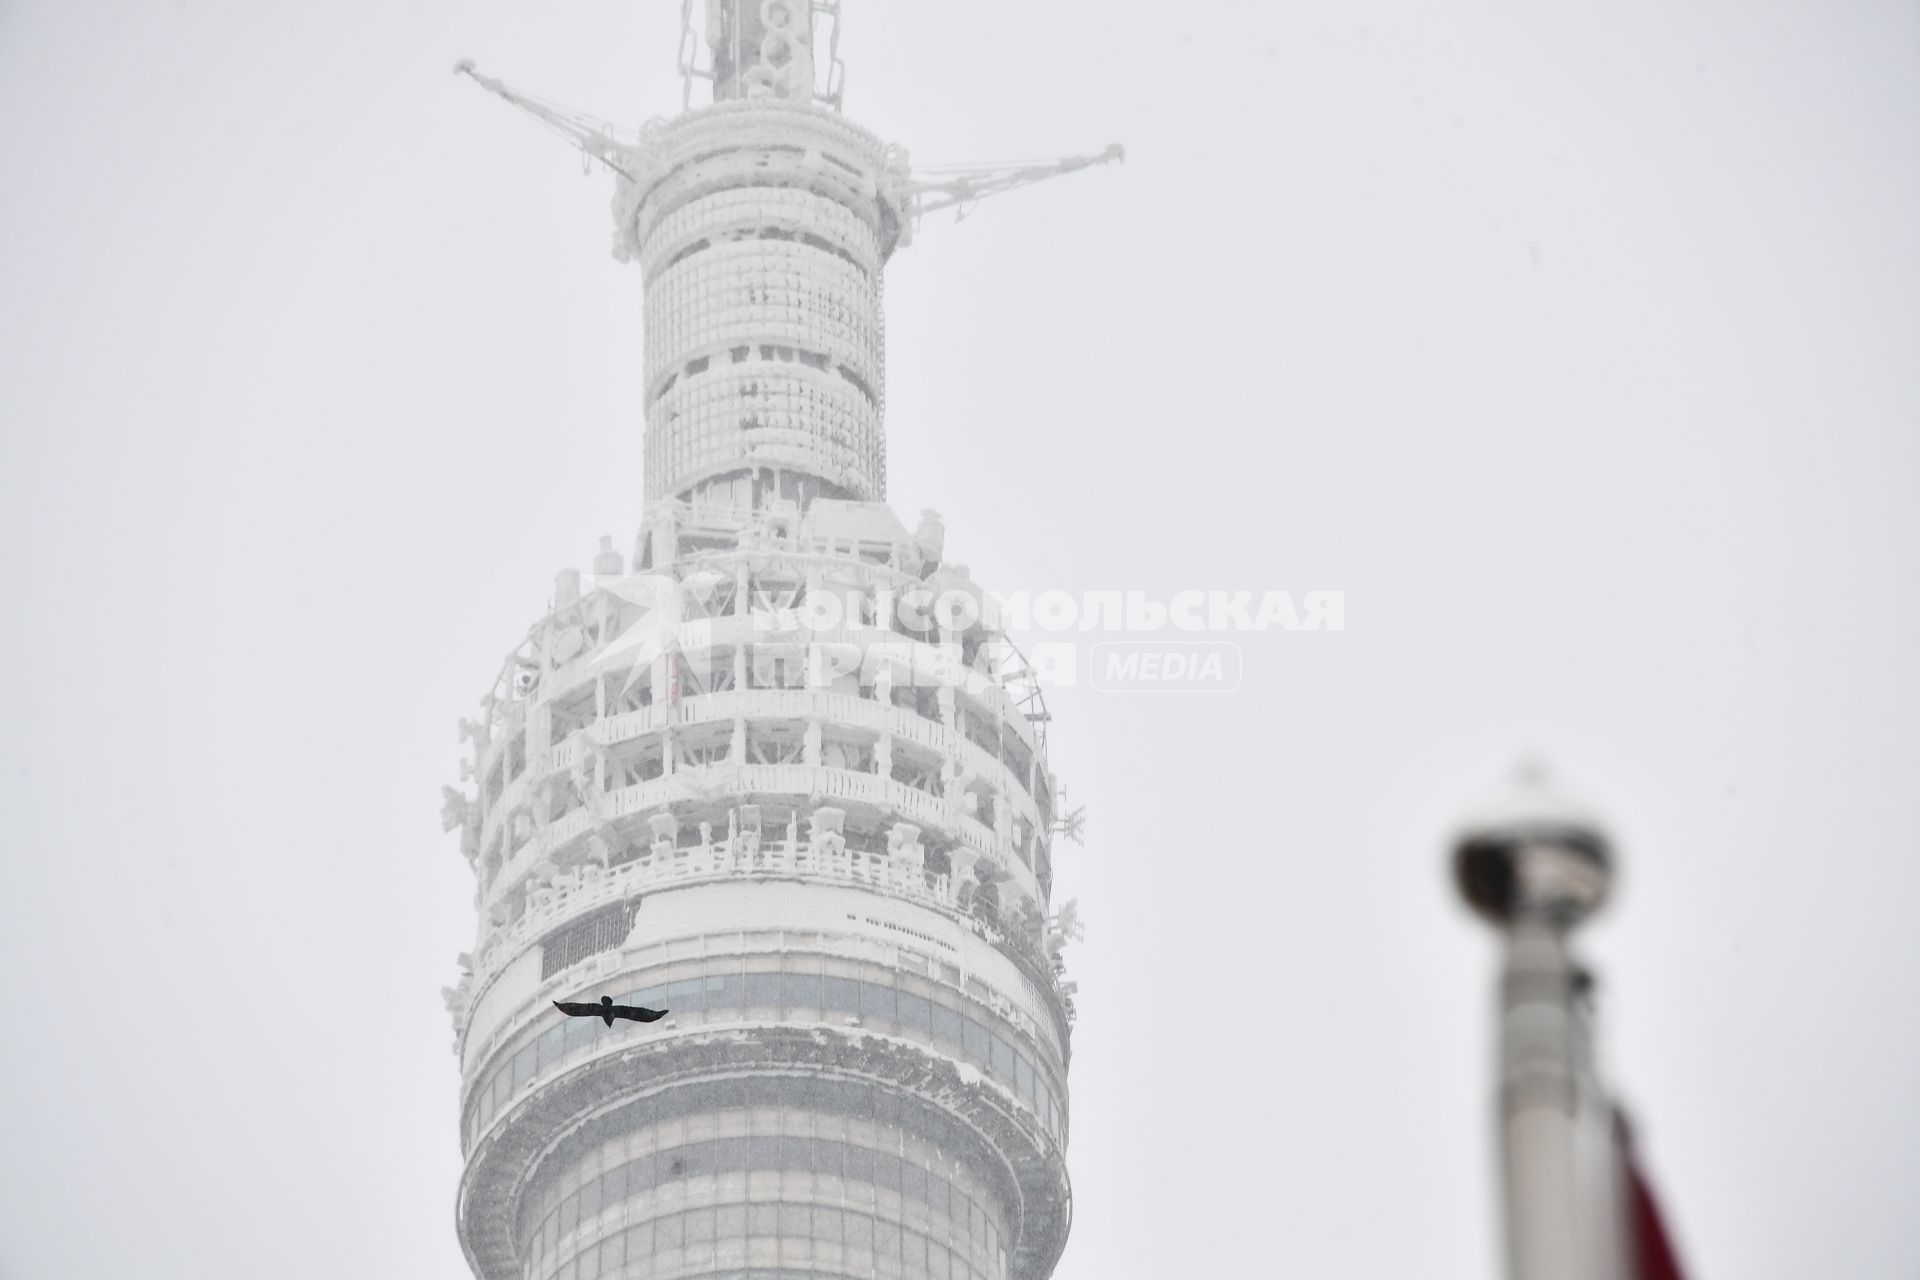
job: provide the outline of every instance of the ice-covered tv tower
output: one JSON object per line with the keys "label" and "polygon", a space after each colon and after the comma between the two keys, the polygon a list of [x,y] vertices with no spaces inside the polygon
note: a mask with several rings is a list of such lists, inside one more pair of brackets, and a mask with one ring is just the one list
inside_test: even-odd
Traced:
{"label": "ice-covered tv tower", "polygon": [[[885,505],[883,265],[924,215],[1120,155],[916,176],[902,153],[841,116],[837,4],[712,0],[700,39],[683,9],[682,74],[712,81],[713,103],[631,133],[527,97],[463,64],[459,70],[555,129],[615,173],[615,256],[641,265],[645,296],[645,511],[631,557],[604,540],[588,574],[561,572],[550,608],[509,656],[477,719],[461,723],[472,750],[444,812],[476,874],[480,936],[449,999],[463,1081],[457,1229],[474,1272],[485,1280],[622,1277],[1047,1277],[1069,1229],[1067,1070],[1072,1004],[1059,953],[1078,928],[1071,905],[1050,911],[1052,842],[1079,824],[1058,814],[1041,693],[964,568],[945,559],[941,521],[929,511],[910,532]],[[602,997],[671,1011],[653,1024],[565,1018],[551,1002]]]}

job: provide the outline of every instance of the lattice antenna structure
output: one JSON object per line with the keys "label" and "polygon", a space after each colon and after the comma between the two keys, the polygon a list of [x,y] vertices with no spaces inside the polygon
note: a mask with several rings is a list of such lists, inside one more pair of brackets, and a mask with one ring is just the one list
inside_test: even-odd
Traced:
{"label": "lattice antenna structure", "polygon": [[[790,96],[802,71],[809,77],[810,100],[836,111],[843,108],[845,65],[839,55],[841,7],[837,0],[815,0],[811,5],[778,0],[758,5],[707,4],[704,27],[695,21],[693,0],[682,0],[678,68],[683,81],[682,110],[692,109],[693,82],[698,79],[713,83],[716,102],[739,88],[715,69],[762,63],[767,67],[747,88],[758,85],[763,93],[778,84],[781,96]],[[769,57],[765,34],[770,32],[801,33],[806,38],[790,85],[782,71],[790,50],[775,42]],[[797,17],[804,11],[810,17],[804,28]],[[824,44],[825,58],[814,56]],[[746,56],[757,49],[759,58]]]}
{"label": "lattice antenna structure", "polygon": [[702,41],[693,20],[693,0],[682,0],[681,24],[678,47],[678,67],[682,80],[682,111],[691,110],[693,86],[696,79],[711,79],[711,62],[702,65],[701,56]]}

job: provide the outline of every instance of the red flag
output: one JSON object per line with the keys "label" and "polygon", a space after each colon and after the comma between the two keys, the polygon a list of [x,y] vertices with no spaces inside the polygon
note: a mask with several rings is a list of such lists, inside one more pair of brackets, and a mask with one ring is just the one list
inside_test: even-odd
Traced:
{"label": "red flag", "polygon": [[1631,1236],[1627,1246],[1634,1280],[1684,1280],[1677,1256],[1656,1202],[1634,1154],[1630,1129],[1623,1114],[1616,1108],[1616,1142],[1628,1186],[1627,1228]]}

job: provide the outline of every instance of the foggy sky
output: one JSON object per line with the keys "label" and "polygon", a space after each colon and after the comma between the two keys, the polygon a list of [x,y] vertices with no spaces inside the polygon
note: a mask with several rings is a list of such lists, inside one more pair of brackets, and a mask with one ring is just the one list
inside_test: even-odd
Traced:
{"label": "foggy sky", "polygon": [[[1082,900],[1072,1085],[1074,1226],[1059,1280],[1218,1274],[1490,1279],[1497,1267],[1490,1099],[1494,940],[1455,904],[1442,871],[1449,826],[1531,749],[1610,817],[1623,862],[1618,900],[1583,940],[1600,976],[1601,1046],[1689,1265],[1703,1278],[1909,1277],[1920,1257],[1920,940],[1920,662],[1920,13],[1910,3],[1614,5],[1551,12],[1515,4],[847,4],[848,114],[930,164],[1128,148],[1128,160],[930,220],[888,269],[889,502],[944,514],[948,554],[998,590],[1344,590],[1346,630],[1242,636],[1246,681],[1232,698],[1054,691],[1051,764],[1090,816],[1087,848],[1061,847],[1056,897]],[[437,812],[458,760],[455,732],[566,566],[584,566],[602,532],[629,546],[641,511],[641,278],[608,256],[610,178],[448,69],[460,56],[530,91],[631,123],[677,110],[676,4],[76,3],[0,4],[0,653],[15,679],[0,725],[8,877],[0,895],[0,1277],[466,1277],[453,1224],[458,1076],[439,992],[472,942],[471,878]]]}

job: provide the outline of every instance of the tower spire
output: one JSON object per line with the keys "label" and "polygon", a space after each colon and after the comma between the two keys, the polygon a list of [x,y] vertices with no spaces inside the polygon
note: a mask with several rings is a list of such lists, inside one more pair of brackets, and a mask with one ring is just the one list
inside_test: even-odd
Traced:
{"label": "tower spire", "polygon": [[708,0],[706,42],[710,52],[714,101],[769,98],[808,103],[814,99],[813,13],[809,0]]}
{"label": "tower spire", "polygon": [[711,81],[714,101],[768,97],[815,103],[837,110],[841,107],[844,67],[838,56],[840,4],[832,0],[704,0],[704,24],[695,24],[693,0],[682,0],[679,70],[683,78],[683,109],[691,109],[693,80]]}

